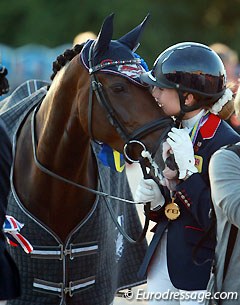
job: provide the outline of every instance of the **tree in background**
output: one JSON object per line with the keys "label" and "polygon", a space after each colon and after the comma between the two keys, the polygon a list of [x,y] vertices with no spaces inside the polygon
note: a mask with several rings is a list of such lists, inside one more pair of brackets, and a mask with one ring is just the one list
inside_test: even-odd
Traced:
{"label": "tree in background", "polygon": [[128,28],[138,24],[145,16],[148,12],[152,15],[149,24],[143,36],[141,49],[140,47],[138,51],[147,61],[151,65],[158,54],[168,46],[181,41],[196,41],[208,44],[218,41],[225,43],[240,53],[240,21],[239,17],[240,5],[240,0],[197,0],[193,1],[185,0],[130,0],[113,0],[109,2],[109,0],[70,0],[66,1],[60,0],[0,0],[0,43],[15,47],[31,43],[41,44],[50,47],[55,47],[67,43],[71,44],[73,39],[77,33],[90,30],[94,32],[98,32],[99,26],[107,15],[113,12],[116,14],[115,20],[116,28],[115,34],[117,38],[127,31]]}

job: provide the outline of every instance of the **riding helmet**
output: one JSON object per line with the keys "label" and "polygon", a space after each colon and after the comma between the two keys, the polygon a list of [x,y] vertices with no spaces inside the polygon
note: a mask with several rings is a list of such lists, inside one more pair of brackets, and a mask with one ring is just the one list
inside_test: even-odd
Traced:
{"label": "riding helmet", "polygon": [[189,42],[182,42],[174,45],[168,48],[158,56],[151,71],[142,74],[141,79],[144,83],[162,88],[173,88],[180,92],[185,92],[192,93],[198,96],[202,104],[211,104],[218,100],[224,93],[226,88],[226,72],[222,61],[218,55],[211,49],[207,46],[199,43]]}

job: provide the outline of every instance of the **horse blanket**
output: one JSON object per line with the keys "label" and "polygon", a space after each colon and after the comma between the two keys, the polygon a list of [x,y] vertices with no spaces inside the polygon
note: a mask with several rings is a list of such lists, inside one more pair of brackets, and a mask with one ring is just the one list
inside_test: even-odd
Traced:
{"label": "horse blanket", "polygon": [[[9,301],[8,304],[15,305],[97,305],[108,305],[112,303],[117,290],[140,285],[146,281],[138,281],[137,273],[146,251],[147,245],[146,241],[140,244],[131,244],[122,237],[110,216],[106,206],[105,200],[110,200],[98,195],[91,211],[85,218],[69,235],[66,241],[62,242],[54,232],[35,217],[25,208],[24,203],[20,201],[14,185],[13,178],[14,169],[12,166],[11,181],[11,193],[10,193],[7,213],[23,223],[24,227],[21,232],[33,245],[33,250],[32,254],[27,254],[18,247],[10,247],[9,250],[17,264],[21,275],[22,295],[19,299]],[[39,81],[28,81],[15,90],[12,95],[2,102],[0,114],[5,123],[13,144],[13,158],[15,152],[17,137],[17,132],[28,112],[39,104],[47,92],[46,83]],[[98,190],[112,195],[131,199],[132,197],[125,172],[118,173],[103,165],[97,158],[100,147],[94,142],[92,146],[97,160],[99,176],[98,181]],[[141,224],[135,206],[112,200],[112,205],[119,223],[123,226],[128,234],[136,239],[141,231]]]}

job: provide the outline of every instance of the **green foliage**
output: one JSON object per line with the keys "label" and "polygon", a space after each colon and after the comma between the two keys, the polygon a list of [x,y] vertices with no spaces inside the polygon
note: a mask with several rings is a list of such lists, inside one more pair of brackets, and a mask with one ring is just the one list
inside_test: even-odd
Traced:
{"label": "green foliage", "polygon": [[58,0],[0,0],[0,42],[10,46],[15,47],[30,43],[37,43],[52,47],[67,43],[71,43],[76,35],[80,32],[88,30],[98,33],[104,18],[112,12],[115,13],[114,28],[114,38],[116,39],[123,35],[141,22],[148,12],[151,14],[151,18],[142,38],[142,44],[138,51],[146,60],[151,65],[158,54],[165,48],[175,43],[182,41],[195,41],[209,44],[219,41],[227,44],[240,53],[240,40],[238,39],[240,32],[240,22],[239,18],[240,4],[240,0],[196,0],[192,1],[188,0],[99,0],[70,0],[66,1]]}

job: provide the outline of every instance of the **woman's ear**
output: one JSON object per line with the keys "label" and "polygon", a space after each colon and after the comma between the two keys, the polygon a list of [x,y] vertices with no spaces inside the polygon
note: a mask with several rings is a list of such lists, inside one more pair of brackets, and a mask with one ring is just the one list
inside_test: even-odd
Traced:
{"label": "woman's ear", "polygon": [[195,99],[193,95],[194,94],[188,93],[186,93],[184,94],[185,98],[185,105],[187,106],[191,106],[195,104]]}

